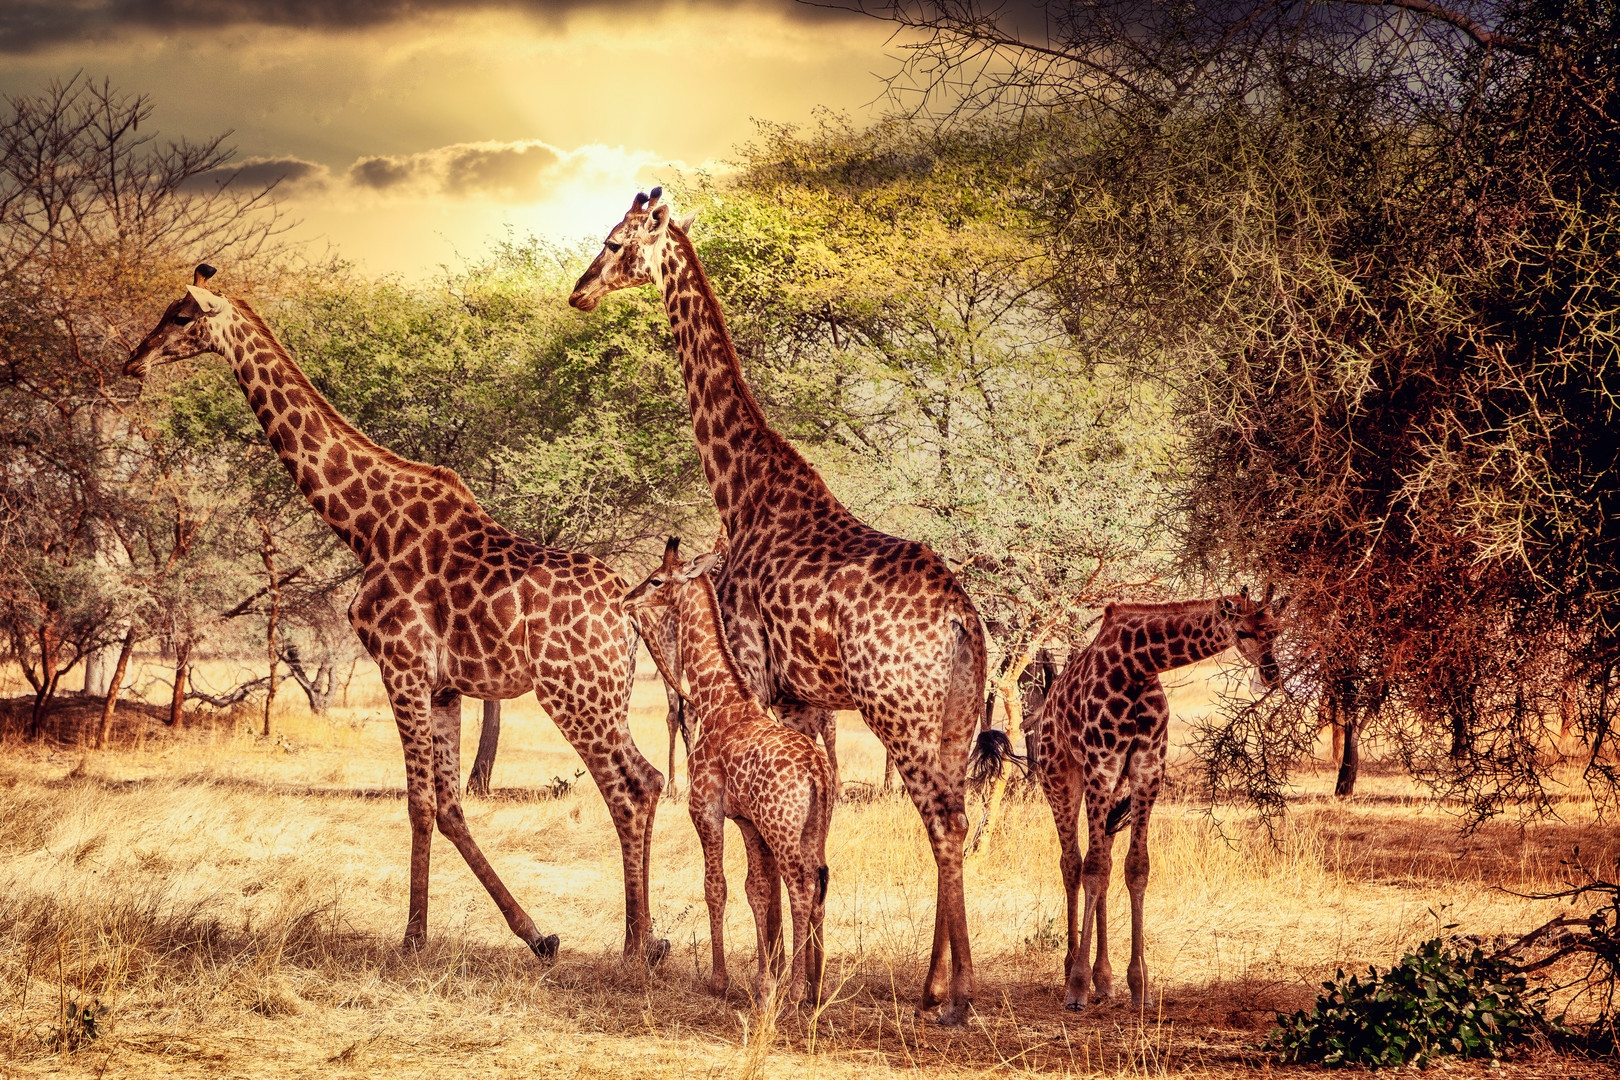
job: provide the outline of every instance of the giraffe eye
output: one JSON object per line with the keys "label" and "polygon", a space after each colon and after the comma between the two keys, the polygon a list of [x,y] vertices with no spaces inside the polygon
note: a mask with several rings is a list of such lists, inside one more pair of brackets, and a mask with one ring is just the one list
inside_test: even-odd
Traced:
{"label": "giraffe eye", "polygon": [[172,321],[179,326],[185,326],[193,322],[193,317],[181,315],[174,315]]}
{"label": "giraffe eye", "polygon": [[617,254],[622,248],[622,244],[610,240],[605,242],[604,245],[609,252]]}

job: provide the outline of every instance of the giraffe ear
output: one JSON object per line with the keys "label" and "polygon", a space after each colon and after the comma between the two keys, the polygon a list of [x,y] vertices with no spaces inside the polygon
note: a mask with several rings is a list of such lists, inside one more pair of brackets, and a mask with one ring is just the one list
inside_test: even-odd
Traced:
{"label": "giraffe ear", "polygon": [[696,212],[691,212],[676,222],[676,228],[683,233],[689,233],[698,216]]}
{"label": "giraffe ear", "polygon": [[1285,595],[1275,599],[1271,606],[1271,610],[1274,615],[1280,615],[1286,607],[1289,601],[1289,597]]}
{"label": "giraffe ear", "polygon": [[187,292],[206,315],[214,315],[224,310],[226,303],[224,298],[212,292],[197,285],[187,286]]}
{"label": "giraffe ear", "polygon": [[694,558],[681,573],[681,579],[689,581],[710,572],[724,560],[721,552],[709,552]]}

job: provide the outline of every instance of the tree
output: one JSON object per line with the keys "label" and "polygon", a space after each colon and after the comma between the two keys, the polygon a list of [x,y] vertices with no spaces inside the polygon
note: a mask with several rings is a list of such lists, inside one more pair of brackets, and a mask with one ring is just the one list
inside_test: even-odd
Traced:
{"label": "tree", "polygon": [[10,98],[0,119],[0,448],[0,502],[8,508],[12,526],[0,533],[0,616],[11,651],[36,691],[31,728],[37,733],[64,674],[109,646],[129,639],[132,592],[123,586],[115,537],[129,465],[122,452],[133,435],[115,392],[118,369],[155,297],[169,293],[179,265],[224,252],[243,262],[263,252],[278,226],[265,189],[249,190],[206,182],[233,154],[220,138],[160,145],[150,129],[151,102],[77,77],[34,96]]}
{"label": "tree", "polygon": [[[1616,655],[1613,414],[1616,154],[1612,8],[1590,3],[1482,3],[1456,9],[1415,2],[1149,6],[1095,0],[1050,5],[1040,28],[1022,27],[966,3],[884,5],[879,13],[917,32],[904,81],[917,107],[949,123],[996,112],[1072,133],[1037,201],[1051,251],[1073,273],[1059,289],[1071,320],[1138,344],[1139,370],[1173,381],[1189,436],[1180,511],[1184,566],[1204,576],[1262,575],[1290,588],[1297,685],[1315,685],[1330,711],[1389,738],[1414,774],[1472,799],[1478,815],[1540,796],[1543,718],[1558,713],[1578,667],[1593,780],[1607,776],[1600,752],[1610,736]],[[1315,729],[1315,708],[1281,695],[1229,712],[1201,740],[1212,782],[1274,804]]]}

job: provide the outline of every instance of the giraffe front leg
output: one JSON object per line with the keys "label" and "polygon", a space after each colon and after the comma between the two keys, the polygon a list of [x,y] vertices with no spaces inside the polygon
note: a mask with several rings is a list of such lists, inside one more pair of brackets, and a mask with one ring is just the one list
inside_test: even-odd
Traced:
{"label": "giraffe front leg", "polygon": [[778,706],[777,711],[784,725],[813,739],[819,735],[825,747],[832,776],[832,788],[835,795],[840,791],[837,752],[836,714],[831,710],[810,706]]}

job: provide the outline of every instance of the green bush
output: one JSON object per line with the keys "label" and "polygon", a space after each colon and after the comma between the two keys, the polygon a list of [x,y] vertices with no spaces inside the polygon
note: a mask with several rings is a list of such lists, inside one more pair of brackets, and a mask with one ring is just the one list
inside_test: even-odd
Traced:
{"label": "green bush", "polygon": [[1278,1024],[1264,1044],[1288,1061],[1315,1061],[1331,1066],[1424,1065],[1438,1056],[1499,1057],[1507,1046],[1557,1026],[1545,1016],[1547,991],[1534,987],[1509,961],[1485,955],[1478,947],[1465,951],[1434,937],[1404,957],[1385,974],[1372,967],[1366,980],[1338,971],[1335,980],[1327,982],[1311,1013],[1278,1014]]}

